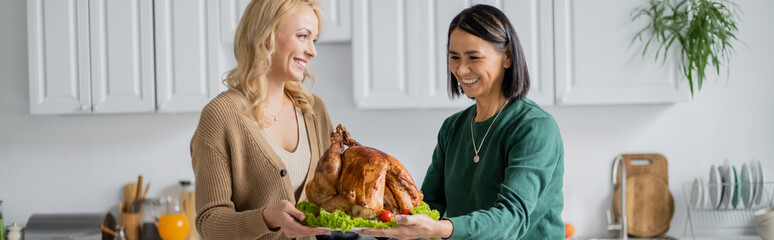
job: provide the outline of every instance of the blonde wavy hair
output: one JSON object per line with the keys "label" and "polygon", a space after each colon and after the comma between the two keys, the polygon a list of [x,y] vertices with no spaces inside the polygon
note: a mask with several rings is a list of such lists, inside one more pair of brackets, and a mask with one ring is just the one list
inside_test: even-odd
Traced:
{"label": "blonde wavy hair", "polygon": [[[275,37],[280,24],[292,14],[308,6],[312,7],[320,23],[322,18],[322,12],[318,0],[252,0],[247,6],[237,27],[234,42],[234,52],[238,65],[227,73],[224,83],[229,89],[237,90],[246,96],[252,108],[252,113],[263,127],[267,127],[269,123],[264,117],[264,110],[266,106],[266,98],[268,90],[268,82],[267,75],[271,69],[272,63],[272,55],[276,50]],[[305,79],[300,82],[285,82],[285,91],[297,106],[301,108],[305,114],[313,114],[314,95],[302,85],[306,78],[310,79],[314,85],[314,77],[308,68],[304,73]],[[321,28],[318,23],[318,33]]]}

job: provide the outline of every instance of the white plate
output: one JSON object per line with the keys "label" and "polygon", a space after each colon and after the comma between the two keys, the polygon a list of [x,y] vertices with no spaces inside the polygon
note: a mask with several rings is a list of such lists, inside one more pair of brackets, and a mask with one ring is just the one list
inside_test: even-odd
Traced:
{"label": "white plate", "polygon": [[720,172],[722,181],[722,193],[723,191],[721,203],[722,208],[727,208],[731,207],[732,198],[734,191],[734,187],[735,183],[733,177],[733,173],[730,165],[727,159],[724,162]]}
{"label": "white plate", "polygon": [[700,200],[699,207],[701,208],[705,208],[709,201],[708,196],[707,198],[708,190],[707,186],[703,179],[703,177],[699,177],[699,186],[701,190]]}
{"label": "white plate", "polygon": [[756,187],[756,189],[757,195],[755,199],[754,204],[757,205],[761,204],[763,198],[764,190],[764,185],[765,181],[764,174],[761,161],[755,160],[756,164],[757,164],[758,176]]}
{"label": "white plate", "polygon": [[742,166],[740,174],[741,190],[740,192],[741,196],[741,201],[742,205],[746,208],[750,208],[752,205],[753,196],[754,192],[754,188],[752,175],[750,169],[745,162]]}
{"label": "white plate", "polygon": [[690,200],[691,205],[694,209],[699,208],[703,205],[703,190],[702,185],[698,178],[695,178],[693,182],[691,191]]}
{"label": "white plate", "polygon": [[749,165],[749,168],[751,175],[752,182],[751,185],[752,198],[749,205],[754,206],[755,204],[755,200],[760,193],[757,190],[759,178],[758,173],[758,165],[755,160],[751,160]]}
{"label": "white plate", "polygon": [[741,196],[740,181],[740,179],[737,171],[735,167],[736,166],[731,166],[732,172],[731,176],[732,174],[733,186],[733,191],[731,197],[731,207],[734,208],[741,207],[739,204]]}
{"label": "white plate", "polygon": [[721,178],[719,171],[713,164],[710,169],[709,184],[709,201],[711,205],[711,208],[719,208],[721,204],[720,200],[722,195]]}

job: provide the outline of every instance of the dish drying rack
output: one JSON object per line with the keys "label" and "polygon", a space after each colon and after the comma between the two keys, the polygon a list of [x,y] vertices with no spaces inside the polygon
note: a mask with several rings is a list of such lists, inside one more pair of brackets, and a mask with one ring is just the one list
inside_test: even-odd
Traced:
{"label": "dish drying rack", "polygon": [[751,207],[746,208],[742,202],[743,201],[740,197],[739,203],[735,209],[731,206],[726,207],[721,203],[719,208],[713,208],[707,190],[711,187],[724,186],[731,186],[732,183],[715,184],[713,183],[704,183],[702,192],[704,200],[699,206],[694,207],[691,201],[692,183],[683,184],[683,191],[687,212],[687,223],[684,230],[684,234],[689,230],[693,239],[695,239],[695,230],[700,229],[734,229],[755,228],[757,224],[754,218],[754,212],[763,209],[774,206],[774,182],[764,182],[762,188],[761,201],[757,204],[753,203]]}

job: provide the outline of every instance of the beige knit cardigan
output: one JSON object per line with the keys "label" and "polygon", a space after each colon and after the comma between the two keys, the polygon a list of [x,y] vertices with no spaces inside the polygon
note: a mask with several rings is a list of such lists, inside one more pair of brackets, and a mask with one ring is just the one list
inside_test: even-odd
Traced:
{"label": "beige knit cardigan", "polygon": [[[286,199],[294,204],[306,198],[306,193],[303,189],[300,199],[295,199],[289,175],[298,173],[288,173],[284,164],[259,131],[258,123],[244,105],[241,93],[230,90],[217,95],[202,111],[200,121],[191,141],[191,149],[192,163],[195,176],[196,212],[196,228],[204,240],[257,239],[287,239],[281,231],[273,231],[268,228],[262,215],[262,210],[267,206]],[[330,144],[329,138],[333,128],[325,106],[319,97],[315,96],[314,114],[304,114],[311,153],[311,159],[305,182],[311,179],[319,159]]]}

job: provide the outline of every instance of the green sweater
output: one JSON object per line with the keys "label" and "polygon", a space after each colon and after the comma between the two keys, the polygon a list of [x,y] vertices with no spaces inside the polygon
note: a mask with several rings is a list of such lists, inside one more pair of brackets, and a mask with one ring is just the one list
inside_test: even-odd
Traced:
{"label": "green sweater", "polygon": [[[526,99],[509,103],[492,126],[479,153],[480,160],[477,164],[472,160],[475,155],[471,135],[471,122],[475,113],[475,105],[453,115],[445,120],[440,130],[432,161],[422,185],[424,200],[433,208],[446,215],[453,224],[454,228],[451,238],[456,239],[564,239],[564,226],[560,215],[563,208],[563,144],[555,119],[530,100]],[[477,147],[495,117],[474,124],[475,140]]]}

